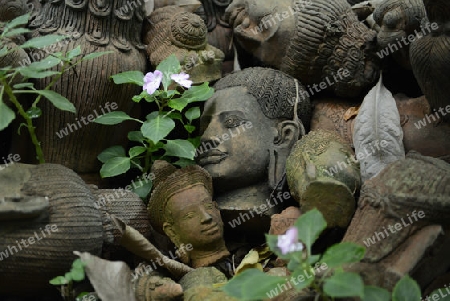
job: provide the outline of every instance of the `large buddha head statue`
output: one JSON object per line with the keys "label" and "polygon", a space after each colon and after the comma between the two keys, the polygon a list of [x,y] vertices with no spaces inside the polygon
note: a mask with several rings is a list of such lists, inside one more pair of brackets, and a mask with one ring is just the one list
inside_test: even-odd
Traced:
{"label": "large buddha head statue", "polygon": [[[222,211],[222,217],[224,218],[223,204],[224,198],[228,197],[227,202],[242,204],[242,200],[248,201],[252,198],[258,199],[257,203],[251,202],[242,210],[247,210],[265,200],[273,189],[280,183],[285,169],[285,161],[292,147],[301,136],[309,125],[311,111],[309,98],[300,83],[292,77],[274,69],[255,67],[232,73],[221,79],[215,85],[215,92],[211,98],[207,100],[200,122],[202,135],[200,147],[197,149],[196,160],[213,178],[214,189],[217,193],[215,197]],[[237,204],[228,206],[236,208]]]}
{"label": "large buddha head statue", "polygon": [[210,265],[230,255],[223,240],[223,224],[217,204],[212,199],[212,180],[209,174],[203,169],[195,164],[181,169],[177,169],[165,161],[155,161],[153,168],[155,175],[155,187],[151,195],[148,206],[148,210],[150,221],[155,230],[162,234],[166,234],[178,248],[188,252],[184,261],[195,268]]}
{"label": "large buddha head statue", "polygon": [[[339,96],[348,97],[358,96],[363,90],[371,87],[378,77],[379,59],[375,54],[376,44],[375,40],[376,32],[370,29],[358,20],[349,3],[345,0],[266,0],[262,1],[254,0],[234,0],[227,8],[225,16],[232,27],[235,41],[246,53],[241,55],[251,55],[259,60],[262,65],[278,69],[298,79],[305,85],[319,84],[324,81],[329,83],[327,89],[332,91]],[[348,76],[342,77],[335,77],[341,68],[348,71]]]}

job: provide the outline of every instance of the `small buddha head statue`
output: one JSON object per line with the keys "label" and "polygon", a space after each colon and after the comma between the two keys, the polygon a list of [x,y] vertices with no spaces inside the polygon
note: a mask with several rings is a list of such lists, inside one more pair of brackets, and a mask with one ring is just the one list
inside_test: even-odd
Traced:
{"label": "small buddha head statue", "polygon": [[152,167],[155,174],[154,189],[149,200],[148,211],[151,224],[155,230],[162,234],[166,234],[179,250],[183,261],[195,268],[210,265],[230,255],[223,240],[223,224],[217,204],[212,199],[213,190],[211,177],[201,166],[193,165],[179,169],[164,161],[157,160]]}
{"label": "small buddha head statue", "polygon": [[214,189],[219,193],[263,183],[270,188],[275,188],[280,181],[284,172],[286,159],[292,147],[309,126],[311,110],[309,98],[306,94],[302,85],[294,78],[280,71],[268,68],[256,67],[241,70],[228,75],[217,82],[214,87],[216,93],[205,103],[205,108],[200,120],[201,135],[201,144],[197,150],[196,159],[199,164],[209,172],[214,182]]}

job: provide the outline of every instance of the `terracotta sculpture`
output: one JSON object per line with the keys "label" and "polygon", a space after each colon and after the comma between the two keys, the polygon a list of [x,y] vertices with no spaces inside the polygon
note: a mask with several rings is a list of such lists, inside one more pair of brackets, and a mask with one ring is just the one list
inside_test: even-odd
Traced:
{"label": "terracotta sculpture", "polygon": [[294,146],[286,162],[286,169],[287,181],[293,197],[299,202],[301,209],[305,212],[315,208],[319,209],[327,222],[327,227],[331,228],[338,226],[344,228],[348,225],[354,213],[356,203],[354,194],[359,190],[361,183],[359,165],[352,150],[337,133],[321,130],[310,132],[299,141]]}
{"label": "terracotta sculpture", "polygon": [[450,102],[448,97],[447,88],[450,83],[448,72],[450,65],[450,53],[448,29],[450,22],[450,5],[448,1],[442,0],[439,1],[423,0],[429,23],[424,20],[423,22],[432,28],[431,34],[424,37],[413,42],[410,47],[410,55],[412,68],[415,76],[423,92],[426,96],[434,113],[440,116],[445,121],[450,121]]}
{"label": "terracotta sculpture", "polygon": [[[448,138],[450,134],[450,124],[440,122],[438,111],[433,113],[427,100],[424,96],[417,98],[410,98],[400,94],[394,95],[400,116],[404,136],[403,141],[406,153],[413,150],[427,156],[435,157],[450,162],[450,142]],[[314,107],[313,116],[311,120],[311,130],[316,130],[321,129],[333,131],[342,136],[348,145],[353,146],[352,137],[355,113],[359,104],[355,103],[346,103],[334,98],[330,98],[315,100]]]}
{"label": "terracotta sculpture", "polygon": [[[202,134],[200,146],[197,151],[196,161],[211,174],[216,192],[215,198],[219,205],[224,221],[231,221],[241,215],[246,218],[245,228],[256,233],[262,233],[269,230],[270,214],[277,213],[268,200],[271,191],[276,188],[282,179],[285,168],[285,161],[294,143],[305,133],[304,127],[308,128],[311,110],[309,100],[304,94],[304,89],[295,79],[277,70],[257,67],[235,72],[219,80],[214,87],[216,91],[206,103],[200,123]],[[279,204],[286,199],[280,195],[278,190],[277,195]],[[257,213],[260,208],[262,213]]]}
{"label": "terracotta sculpture", "polygon": [[208,43],[213,46],[221,50],[225,55],[222,71],[224,75],[230,73],[233,69],[234,52],[232,45],[232,29],[225,18],[224,19],[225,10],[232,1],[230,0],[201,0],[201,6],[194,12],[197,14],[204,20],[208,30]]}
{"label": "terracotta sculpture", "polygon": [[28,7],[26,2],[28,1],[24,0],[3,0],[1,1],[0,2],[0,21],[4,22],[7,21],[14,19],[16,17],[23,15],[28,12]]}
{"label": "terracotta sculpture", "polygon": [[[421,155],[415,152],[409,152],[404,160],[397,161],[388,166],[375,177],[365,182],[362,188],[357,210],[343,240],[358,243],[367,248],[364,258],[361,263],[351,265],[350,270],[361,272],[366,284],[381,286],[390,290],[401,277],[409,273],[413,278],[420,277],[419,285],[423,286],[428,284],[438,275],[446,272],[449,266],[448,258],[449,236],[438,238],[448,225],[450,210],[450,165],[441,160]],[[439,245],[430,252],[429,247],[435,244]]]}
{"label": "terracotta sculpture", "polygon": [[[298,79],[305,85],[318,85],[322,82],[327,83],[326,87],[339,96],[356,96],[365,89],[371,86],[378,77],[379,59],[375,54],[375,31],[369,29],[359,21],[346,0],[329,1],[325,0],[313,0],[309,1],[295,0],[287,0],[281,1],[273,0],[261,2],[254,0],[239,0],[233,2],[227,9],[229,23],[233,26],[235,39],[245,50],[260,60],[263,65],[273,67],[293,76]],[[348,71],[348,76],[336,77],[340,68]]]}
{"label": "terracotta sculpture", "polygon": [[219,79],[222,75],[221,69],[224,56],[222,51],[208,44],[207,39],[207,28],[203,21],[200,17],[181,8],[176,6],[167,6],[156,10],[152,13],[148,19],[150,24],[146,32],[144,41],[147,45],[147,53],[154,68],[162,61],[171,54],[175,54],[179,60],[182,67],[182,71],[189,74],[191,80],[195,83],[202,83],[206,81],[213,81]]}
{"label": "terracotta sculpture", "polygon": [[93,186],[88,187],[75,172],[58,164],[27,165],[17,163],[0,169],[0,295],[7,294],[22,296],[36,296],[40,293],[54,292],[54,287],[48,283],[49,280],[68,271],[75,257],[72,252],[76,249],[109,258],[124,250],[117,241],[121,235],[115,229],[109,214],[114,214],[146,236],[150,236],[150,225],[146,217],[145,206],[136,194],[123,190],[100,190]]}
{"label": "terracotta sculpture", "polygon": [[223,237],[223,225],[217,205],[212,199],[213,190],[211,177],[205,170],[198,166],[190,166],[177,170],[171,165],[164,161],[156,161],[153,166],[156,177],[153,190],[148,205],[148,212],[150,221],[155,230],[161,233],[165,233],[178,248],[183,248],[183,245],[191,245],[191,249],[186,247],[188,258],[180,258],[186,263],[195,268],[211,265],[229,256]]}
{"label": "terracotta sculpture", "polygon": [[421,34],[421,21],[426,15],[424,6],[422,0],[388,0],[381,3],[375,10],[373,14],[374,20],[380,27],[377,37],[378,47],[382,50],[388,51],[385,53],[392,55],[398,64],[405,68],[410,70],[411,66],[409,58],[409,51],[410,43],[420,37],[417,35]]}
{"label": "terracotta sculpture", "polygon": [[[100,163],[96,156],[107,147],[118,144],[124,145],[126,134],[130,129],[129,127],[105,126],[86,121],[87,116],[106,109],[105,105],[116,103],[117,109],[130,113],[133,107],[131,97],[139,93],[138,88],[132,85],[115,85],[110,79],[111,75],[130,70],[140,70],[144,72],[146,68],[145,55],[140,35],[143,21],[143,5],[129,9],[125,0],[58,0],[43,2],[40,12],[29,25],[35,36],[54,34],[65,35],[69,38],[44,49],[48,52],[66,52],[80,45],[83,54],[101,51],[112,51],[112,53],[82,64],[62,76],[62,77],[52,89],[68,98],[76,106],[77,114],[62,112],[46,102],[42,102],[42,117],[36,121],[36,132],[41,141],[47,162],[60,163],[82,174],[96,174],[100,168]],[[23,144],[23,137],[17,137],[13,142],[14,153],[20,153],[25,162],[34,162],[35,158],[29,147]],[[45,78],[36,82],[35,86],[39,89],[43,89],[49,84],[50,78]],[[66,134],[59,132],[64,129]]]}

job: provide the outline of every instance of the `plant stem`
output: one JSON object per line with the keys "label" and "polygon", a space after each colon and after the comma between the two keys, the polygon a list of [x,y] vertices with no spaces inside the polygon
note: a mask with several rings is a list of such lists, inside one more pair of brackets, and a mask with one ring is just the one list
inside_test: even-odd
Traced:
{"label": "plant stem", "polygon": [[150,170],[151,166],[150,167],[151,156],[152,152],[150,151],[150,147],[152,147],[151,143],[152,144],[154,143],[150,142],[149,147],[148,147],[146,152],[145,157],[144,169],[143,174],[145,174]]}
{"label": "plant stem", "polygon": [[1,82],[6,93],[9,97],[11,102],[15,105],[20,115],[26,120],[27,128],[29,132],[33,144],[34,144],[36,152],[36,155],[38,159],[40,164],[45,163],[44,155],[42,149],[38,140],[35,132],[35,128],[33,125],[32,120],[25,111],[23,107],[17,99],[13,92],[12,88],[11,87],[4,79],[1,79]]}

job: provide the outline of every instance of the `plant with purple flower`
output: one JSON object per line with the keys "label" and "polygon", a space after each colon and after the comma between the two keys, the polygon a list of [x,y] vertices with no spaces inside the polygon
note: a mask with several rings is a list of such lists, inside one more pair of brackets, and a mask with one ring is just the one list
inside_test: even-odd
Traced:
{"label": "plant with purple flower", "polygon": [[[309,294],[315,300],[334,300],[338,298],[357,297],[363,301],[375,300],[386,301],[391,301],[391,293],[382,288],[365,285],[360,275],[356,273],[343,271],[344,265],[359,262],[364,256],[365,248],[354,243],[346,242],[336,244],[328,248],[323,255],[312,255],[311,250],[313,244],[326,227],[326,222],[321,213],[317,209],[313,209],[300,216],[293,227],[289,228],[284,235],[266,235],[267,244],[272,252],[279,258],[287,261],[287,269],[291,271],[288,277],[268,275],[258,268],[247,268],[236,275],[222,288],[227,294],[239,300],[246,301],[271,299],[278,296],[286,290],[305,290],[305,294]],[[392,293],[392,300],[401,301],[420,300],[420,289],[416,282],[408,276],[404,276],[396,285]]]}
{"label": "plant with purple flower", "polygon": [[[144,121],[132,117],[121,111],[115,111],[98,117],[95,122],[100,124],[113,125],[128,120],[139,122],[141,126],[139,131],[133,131],[128,134],[129,140],[138,144],[127,151],[121,146],[114,146],[107,149],[97,157],[103,164],[100,173],[102,177],[111,177],[125,173],[132,168],[137,168],[144,174],[148,173],[154,161],[160,159],[171,161],[176,157],[177,161],[172,163],[182,166],[194,164],[195,151],[199,144],[199,137],[191,137],[197,127],[192,123],[200,117],[200,108],[194,105],[195,102],[201,102],[207,100],[214,92],[207,81],[201,85],[194,85],[187,74],[181,71],[181,66],[175,55],[171,55],[159,64],[155,71],[144,74],[139,71],[130,71],[111,76],[116,84],[134,83],[142,87],[142,92],[131,99],[136,102],[143,100],[149,103],[155,103],[159,109],[147,115]],[[144,199],[150,192],[152,185],[151,181],[133,190]],[[184,129],[186,134],[178,139],[167,139],[169,135],[177,126]]]}

